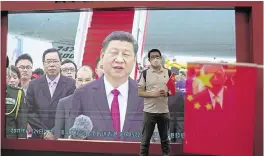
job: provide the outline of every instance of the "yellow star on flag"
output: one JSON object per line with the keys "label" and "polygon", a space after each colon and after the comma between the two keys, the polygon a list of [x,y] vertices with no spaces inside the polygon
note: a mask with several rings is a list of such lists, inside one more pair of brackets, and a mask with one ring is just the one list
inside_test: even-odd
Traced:
{"label": "yellow star on flag", "polygon": [[199,109],[201,106],[197,101],[194,105],[195,110],[196,109]]}
{"label": "yellow star on flag", "polygon": [[195,78],[200,81],[203,85],[211,88],[212,86],[211,82],[210,81],[210,80],[213,76],[213,74],[205,74],[201,72],[199,76],[200,77]]}
{"label": "yellow star on flag", "polygon": [[193,96],[192,95],[188,95],[187,98],[190,102],[191,101],[193,100]]}
{"label": "yellow star on flag", "polygon": [[212,110],[212,105],[210,104],[206,104],[205,106],[207,110]]}

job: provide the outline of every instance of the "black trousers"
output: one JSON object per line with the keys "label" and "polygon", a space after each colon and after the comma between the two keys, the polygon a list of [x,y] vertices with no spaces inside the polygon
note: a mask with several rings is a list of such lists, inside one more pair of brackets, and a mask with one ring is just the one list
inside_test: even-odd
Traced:
{"label": "black trousers", "polygon": [[142,137],[140,151],[140,156],[148,156],[149,154],[149,147],[151,138],[153,134],[155,128],[156,123],[157,125],[160,137],[162,152],[162,156],[169,156],[170,152],[170,148],[168,135],[169,129],[169,113],[150,113],[144,112],[142,131]]}

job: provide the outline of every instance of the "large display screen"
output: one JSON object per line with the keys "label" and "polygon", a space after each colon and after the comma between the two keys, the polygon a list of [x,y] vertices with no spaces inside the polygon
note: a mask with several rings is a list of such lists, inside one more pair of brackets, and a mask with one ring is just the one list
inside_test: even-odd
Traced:
{"label": "large display screen", "polygon": [[[169,114],[169,130],[168,137],[171,144],[182,143],[184,136],[184,106],[186,99],[186,87],[187,75],[195,75],[195,71],[187,71],[187,61],[236,62],[235,35],[235,10],[138,10],[109,11],[96,11],[45,13],[8,14],[8,23],[7,55],[10,59],[7,67],[5,115],[5,138],[10,139],[69,140],[87,140],[110,141],[141,142],[143,127],[143,112],[147,110],[149,100],[138,95],[138,87],[145,70],[151,69],[153,57],[148,53],[152,49],[157,49],[161,52],[159,56],[163,68],[168,69],[175,74],[176,84],[176,94],[168,97],[166,103]],[[151,138],[151,143],[160,143],[157,125]],[[153,84],[157,82],[150,72],[146,81]],[[194,84],[196,93],[203,89],[198,84]],[[163,88],[158,85],[157,89]],[[158,104],[153,101],[152,105]]]}

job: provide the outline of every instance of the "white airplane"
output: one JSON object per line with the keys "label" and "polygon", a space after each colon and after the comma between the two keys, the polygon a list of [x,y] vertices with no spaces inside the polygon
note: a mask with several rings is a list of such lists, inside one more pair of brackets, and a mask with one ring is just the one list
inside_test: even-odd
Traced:
{"label": "white airplane", "polygon": [[[218,58],[222,60],[235,59],[235,14],[234,10],[150,10],[148,11],[146,32],[143,51],[143,56],[139,57],[141,63],[149,50],[155,48],[160,49],[163,55],[169,58],[180,58],[198,56],[211,59]],[[76,47],[77,38],[82,38],[78,32],[79,31],[83,12],[61,12],[57,13],[36,13],[10,14],[8,17],[8,33],[13,35],[18,38],[28,37],[45,41],[50,43],[50,46],[60,49],[61,52],[64,52],[65,57],[72,58],[74,56],[70,55],[73,51],[80,51]],[[36,45],[31,45],[33,53],[41,53],[41,52]],[[145,35],[139,27],[138,30],[132,30],[135,32]],[[30,51],[22,49],[23,52],[28,52]],[[92,14],[89,22],[92,22]],[[82,53],[77,57],[83,57]],[[9,50],[11,54],[14,50]],[[135,21],[133,27],[136,26]],[[23,45],[23,49],[27,46]]]}

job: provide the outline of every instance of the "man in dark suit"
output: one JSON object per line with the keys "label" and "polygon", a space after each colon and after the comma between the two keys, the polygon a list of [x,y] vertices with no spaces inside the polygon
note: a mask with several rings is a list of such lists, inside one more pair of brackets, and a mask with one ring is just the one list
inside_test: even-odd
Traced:
{"label": "man in dark suit", "polygon": [[143,107],[143,99],[138,96],[137,87],[137,83],[129,77],[136,62],[136,56],[138,49],[138,44],[130,33],[121,31],[115,31],[108,35],[103,42],[103,44],[101,56],[103,65],[104,73],[102,77],[75,91],[73,99],[72,110],[72,118],[74,118],[81,114],[85,115],[91,118],[93,125],[93,133],[86,139],[93,140],[140,141],[140,129],[142,121]]}
{"label": "man in dark suit", "polygon": [[[64,137],[64,138],[68,138],[69,134],[69,130],[72,126],[72,124],[70,121],[70,111],[72,104],[72,102],[73,94],[71,95],[61,99],[58,104],[56,112],[54,134],[54,138],[52,137],[51,139],[56,139]],[[94,71],[89,66],[85,65],[78,69],[76,77],[76,88],[79,88],[83,86],[88,83],[92,82],[94,79]]]}
{"label": "man in dark suit", "polygon": [[61,75],[60,76],[61,57],[57,49],[47,49],[43,54],[42,58],[45,74],[45,75],[41,77],[30,82],[29,86],[27,90],[27,94],[26,98],[28,109],[28,122],[33,129],[33,133],[32,138],[43,138],[45,131],[51,130],[55,124],[55,111],[57,107],[58,101],[62,98],[70,95],[74,93],[75,87],[75,82],[74,80]]}

